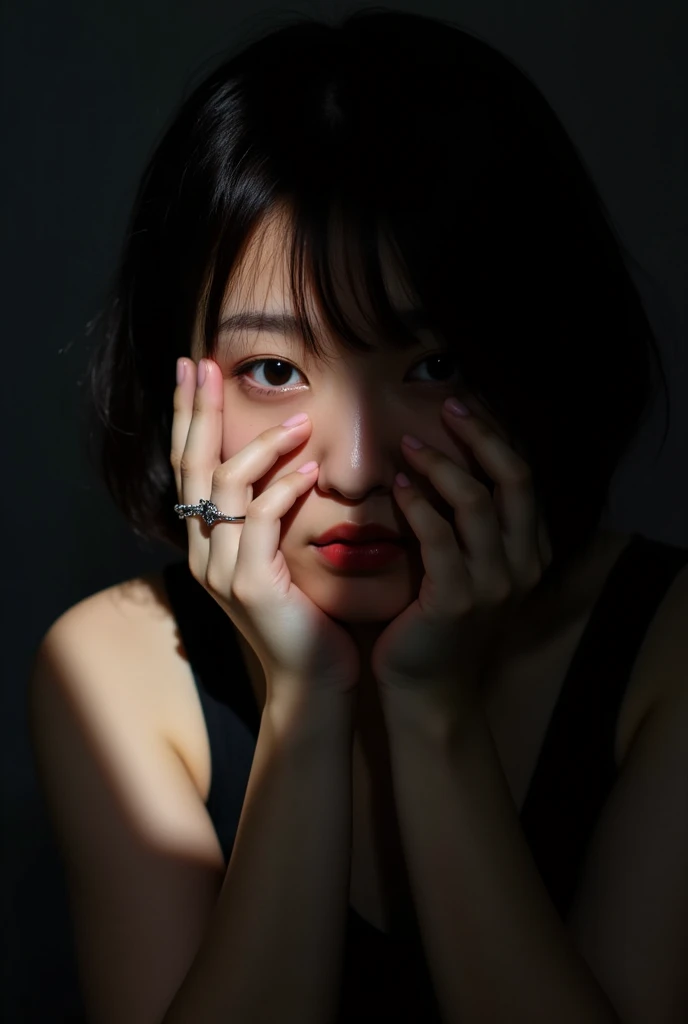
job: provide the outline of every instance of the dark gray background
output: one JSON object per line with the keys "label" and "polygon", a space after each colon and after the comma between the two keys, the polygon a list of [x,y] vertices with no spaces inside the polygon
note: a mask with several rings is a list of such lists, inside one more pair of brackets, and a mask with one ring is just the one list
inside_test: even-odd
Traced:
{"label": "dark gray background", "polygon": [[[25,700],[28,665],[43,634],[63,611],[89,594],[180,557],[172,548],[139,545],[86,465],[79,407],[87,347],[85,327],[98,311],[101,293],[114,262],[138,175],[163,125],[187,83],[237,38],[290,11],[336,17],[359,4],[259,5],[252,0],[176,2],[157,0],[73,0],[57,4],[46,0],[16,0],[2,9],[4,158],[2,162],[5,236],[2,387],[4,504],[6,548],[3,577],[3,856],[3,1016],[8,1022],[70,1021],[78,1008],[63,878],[36,783],[27,732]],[[449,18],[478,33],[517,62],[542,89],[584,155],[620,233],[640,267],[634,271],[659,334],[671,386],[672,426],[661,456],[658,447],[664,422],[660,404],[614,482],[611,520],[616,527],[688,547],[686,309],[686,49],[688,6],[681,1],[479,0],[389,5]]]}

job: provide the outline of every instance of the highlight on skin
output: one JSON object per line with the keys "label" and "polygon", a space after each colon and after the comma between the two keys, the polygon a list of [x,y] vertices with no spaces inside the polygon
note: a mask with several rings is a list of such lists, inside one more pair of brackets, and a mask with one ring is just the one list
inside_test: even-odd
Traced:
{"label": "highlight on skin", "polygon": [[[320,465],[315,486],[283,517],[280,545],[295,584],[329,615],[345,624],[362,645],[373,643],[380,630],[416,598],[424,571],[418,539],[394,499],[391,486],[396,472],[403,471],[446,521],[453,523],[453,511],[424,476],[414,471],[402,454],[400,440],[404,433],[414,434],[453,459],[457,465],[478,476],[482,473],[469,448],[444,424],[440,408],[447,397],[456,392],[460,377],[450,349],[426,324],[428,320],[393,257],[392,248],[383,241],[385,281],[393,307],[407,313],[408,322],[417,325],[405,351],[380,343],[356,297],[361,294],[360,265],[339,246],[332,261],[339,302],[357,331],[373,345],[373,351],[355,354],[342,347],[309,293],[308,315],[323,349],[322,357],[309,353],[298,330],[284,331],[280,319],[294,317],[288,265],[289,219],[281,209],[256,229],[239,271],[228,287],[214,351],[224,381],[223,463],[267,428],[298,412],[307,412],[313,427],[307,443],[279,460],[267,475],[252,486],[253,496],[312,457]],[[330,570],[309,542],[342,520],[382,523],[400,532],[408,542],[401,557],[377,572],[337,573]],[[506,437],[503,430],[473,396],[468,403]],[[191,353],[196,362],[204,355],[198,322]],[[353,289],[348,283],[357,271],[359,276]]]}

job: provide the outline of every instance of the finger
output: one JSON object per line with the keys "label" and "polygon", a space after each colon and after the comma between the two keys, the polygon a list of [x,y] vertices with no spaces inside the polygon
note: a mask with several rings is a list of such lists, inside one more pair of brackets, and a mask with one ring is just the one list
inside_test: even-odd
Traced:
{"label": "finger", "polygon": [[[279,544],[281,525],[279,517],[265,524],[265,517],[281,513],[286,486],[289,499],[285,511],[312,485],[315,472],[304,481],[304,475],[294,471],[305,462],[303,446],[312,430],[309,419],[292,427],[279,424],[265,430],[223,463],[218,463],[213,471],[209,492],[211,501],[226,515],[247,517],[243,523],[217,522],[210,528],[207,577],[208,584],[226,596],[232,587],[236,588],[235,578],[240,566],[248,563],[240,554],[247,548],[255,553],[249,564],[264,585],[266,567],[274,562]],[[255,498],[253,486],[268,473],[280,458],[279,476]],[[279,496],[263,498],[270,490],[287,477],[292,478],[280,487]],[[224,386],[218,370],[219,388]]]}
{"label": "finger", "polygon": [[[180,503],[195,505],[210,495],[213,472],[221,460],[223,389],[212,376],[219,377],[217,369],[210,360],[205,360],[206,376],[202,386],[198,386],[198,369],[190,359],[185,379],[175,395],[175,420],[173,426],[173,451],[177,452],[181,492]],[[208,541],[210,528],[200,516],[187,516],[186,520],[189,545],[189,564],[195,578],[204,579],[209,555]]]}
{"label": "finger", "polygon": [[393,494],[419,541],[425,574],[419,597],[424,611],[432,611],[439,615],[452,615],[466,609],[466,595],[473,595],[473,585],[462,553],[458,545],[453,526],[435,509],[412,483],[403,488],[396,481]]}
{"label": "finger", "polygon": [[[454,551],[459,553],[472,582],[472,589],[480,595],[500,594],[510,580],[500,527],[492,500],[486,488],[444,454],[429,446],[415,450],[402,443],[403,454],[418,472],[426,476],[452,509],[456,534],[449,525],[452,536],[451,544],[445,540],[443,550],[437,549],[436,558],[444,557],[454,562]],[[428,523],[430,510],[440,521],[445,522],[428,504],[428,512],[422,516],[421,523]]]}
{"label": "finger", "polygon": [[174,472],[179,504],[184,502],[181,474],[181,461],[185,448],[192,416],[192,398],[195,387],[196,366],[192,360],[185,359],[185,373],[183,381],[175,387],[173,398],[173,417],[171,431],[171,450],[170,461]]}
{"label": "finger", "polygon": [[[233,577],[230,582],[224,574],[225,561],[214,560],[214,548],[211,557],[211,566],[217,565],[221,579],[211,581],[209,572],[208,581],[214,586],[230,589],[243,600],[249,600],[264,595],[267,587],[278,589],[281,583],[284,591],[290,582],[290,576],[281,552],[282,565],[276,563],[281,533],[281,521],[297,499],[311,488],[317,478],[318,464],[311,460],[294,471],[282,476],[268,487],[248,506],[235,561]],[[226,526],[231,529],[232,524],[217,524]],[[278,577],[273,576],[277,569]]]}
{"label": "finger", "polygon": [[472,415],[464,417],[453,416],[444,406],[443,411],[445,420],[470,448],[473,455],[483,469],[495,483],[493,499],[503,539],[503,547],[516,573],[527,572],[538,550],[538,532],[537,509],[530,466],[509,444],[506,439],[479,417]]}

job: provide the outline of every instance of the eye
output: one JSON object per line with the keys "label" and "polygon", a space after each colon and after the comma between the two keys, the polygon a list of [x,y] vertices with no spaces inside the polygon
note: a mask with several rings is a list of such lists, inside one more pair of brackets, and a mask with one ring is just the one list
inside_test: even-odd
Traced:
{"label": "eye", "polygon": [[[292,372],[301,373],[294,365],[282,359],[274,358],[262,358],[246,363],[233,370],[231,376],[238,379],[245,390],[270,397],[279,397],[299,389],[285,386]],[[458,371],[455,365],[457,360],[446,350],[424,357],[411,372],[416,372],[422,365],[429,364],[431,374],[438,374],[443,379],[420,381],[437,386],[455,384]],[[257,372],[263,374],[268,387],[256,386],[244,381],[257,366],[267,368]]]}
{"label": "eye", "polygon": [[415,369],[425,364],[429,364],[431,368],[431,373],[439,374],[443,379],[439,380],[432,380],[429,382],[440,385],[451,382],[444,378],[447,374],[451,377],[456,377],[458,374],[458,369],[456,365],[456,359],[449,351],[441,351],[426,357],[416,365]]}
{"label": "eye", "polygon": [[[268,389],[244,383],[244,378],[248,377],[248,373],[256,367],[263,366],[278,367],[277,371],[270,368],[267,372],[267,378],[283,378],[286,374],[287,378],[291,371],[300,372],[291,364],[281,359],[271,359],[265,358],[251,361],[233,370],[231,376],[238,379],[245,390],[270,396],[285,394],[285,391],[281,384],[277,384],[278,390]],[[267,379],[268,384],[275,383]],[[287,390],[295,390],[291,388]]]}

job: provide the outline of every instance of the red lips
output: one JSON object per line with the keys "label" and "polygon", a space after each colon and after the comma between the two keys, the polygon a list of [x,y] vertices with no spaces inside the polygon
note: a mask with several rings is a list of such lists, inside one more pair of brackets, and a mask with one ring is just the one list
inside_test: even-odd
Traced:
{"label": "red lips", "polygon": [[338,541],[351,544],[359,544],[382,540],[400,543],[404,543],[404,538],[397,532],[380,524],[375,523],[360,525],[343,522],[326,531],[312,542],[320,547]]}

